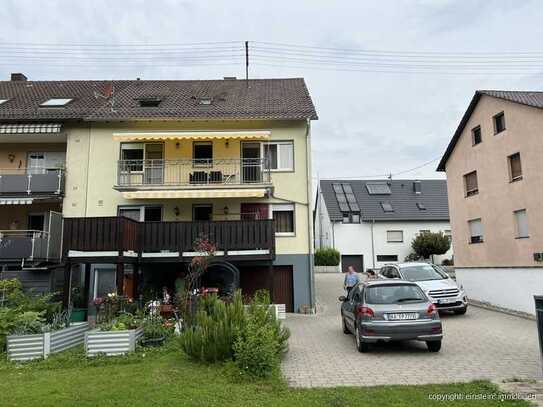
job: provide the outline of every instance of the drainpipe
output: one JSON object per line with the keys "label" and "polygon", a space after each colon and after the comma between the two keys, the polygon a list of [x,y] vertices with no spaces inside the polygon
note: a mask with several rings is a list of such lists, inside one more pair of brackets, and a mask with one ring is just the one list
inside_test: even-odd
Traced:
{"label": "drainpipe", "polygon": [[313,252],[312,226],[311,228],[313,218],[311,208],[312,197],[311,194],[312,183],[311,162],[310,128],[311,124],[310,119],[306,119],[306,168],[307,190],[307,210],[308,232],[308,249],[309,251],[308,256],[309,272],[310,306],[313,310],[315,307],[315,296],[314,275],[313,260],[312,256]]}
{"label": "drainpipe", "polygon": [[372,268],[375,269],[375,258],[374,239],[374,225],[375,221],[376,220],[372,219],[371,224],[371,238],[372,256]]}

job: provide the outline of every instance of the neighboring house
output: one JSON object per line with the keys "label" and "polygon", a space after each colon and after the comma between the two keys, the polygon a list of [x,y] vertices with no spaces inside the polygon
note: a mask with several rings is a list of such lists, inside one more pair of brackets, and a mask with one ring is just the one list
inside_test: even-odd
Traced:
{"label": "neighboring house", "polygon": [[[315,248],[334,247],[340,252],[342,271],[352,264],[359,272],[368,268],[378,268],[388,263],[401,262],[412,252],[411,243],[418,234],[425,231],[450,233],[446,181],[440,180],[321,180],[318,189],[314,219],[315,225]],[[434,262],[439,263],[444,259],[452,259],[452,249],[444,255],[435,257]]]}
{"label": "neighboring house", "polygon": [[[20,74],[0,84],[0,166],[9,179],[7,191],[2,174],[0,189],[0,219],[5,239],[25,245],[27,252],[14,251],[9,243],[0,252],[0,262],[6,270],[26,270],[29,264],[46,272],[62,263],[67,282],[88,294],[87,303],[116,289],[134,299],[159,294],[164,286],[173,289],[175,279],[183,275],[194,256],[193,243],[199,237],[206,237],[217,245],[217,261],[202,282],[206,286],[239,287],[248,295],[261,288],[270,289],[274,302],[286,304],[288,311],[298,311],[301,306],[313,306],[312,263],[310,122],[318,117],[303,79],[296,79],[160,81],[28,81]],[[33,235],[28,229],[39,230],[45,238],[46,254],[32,255]],[[49,210],[62,212],[63,229],[58,227],[57,216],[49,230]],[[61,236],[62,250],[48,238]],[[35,178],[45,179],[33,189]],[[33,214],[42,214],[40,222]]]}
{"label": "neighboring house", "polygon": [[543,92],[493,91],[476,91],[438,167],[438,171],[446,171],[455,255],[456,275],[472,298],[507,308],[534,314],[533,294],[543,294],[543,192],[543,147],[540,134],[543,130]]}

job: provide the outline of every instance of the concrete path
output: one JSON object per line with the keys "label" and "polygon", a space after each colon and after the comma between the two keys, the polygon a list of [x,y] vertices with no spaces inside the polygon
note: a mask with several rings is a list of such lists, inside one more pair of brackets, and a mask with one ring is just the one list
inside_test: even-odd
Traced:
{"label": "concrete path", "polygon": [[290,350],[282,364],[282,370],[290,385],[300,387],[350,385],[367,386],[391,384],[417,384],[464,381],[483,379],[498,381],[511,378],[522,379],[541,379],[541,364],[537,339],[536,322],[475,307],[469,308],[465,316],[443,315],[444,337],[442,349],[438,354],[428,352],[425,343],[417,342],[378,345],[365,355],[357,352],[353,336],[342,334],[337,296],[342,295],[342,274],[316,274],[318,315],[289,314],[285,324],[291,329]]}

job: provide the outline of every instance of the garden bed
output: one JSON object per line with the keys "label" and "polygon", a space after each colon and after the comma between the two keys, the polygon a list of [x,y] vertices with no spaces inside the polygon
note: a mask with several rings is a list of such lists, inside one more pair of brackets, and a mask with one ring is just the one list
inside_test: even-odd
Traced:
{"label": "garden bed", "polygon": [[81,322],[79,323],[73,323],[68,327],[60,330],[38,334],[22,335],[11,335],[7,336],[7,356],[10,361],[24,361],[36,359],[47,358],[50,354],[60,352],[83,343],[85,337],[85,333],[89,328],[88,322]]}
{"label": "garden bed", "polygon": [[120,355],[135,351],[136,344],[137,342],[143,334],[143,328],[139,328],[135,329],[114,331],[102,331],[98,329],[92,330],[85,333],[85,351],[87,356],[90,357],[96,356],[102,354],[108,356]]}

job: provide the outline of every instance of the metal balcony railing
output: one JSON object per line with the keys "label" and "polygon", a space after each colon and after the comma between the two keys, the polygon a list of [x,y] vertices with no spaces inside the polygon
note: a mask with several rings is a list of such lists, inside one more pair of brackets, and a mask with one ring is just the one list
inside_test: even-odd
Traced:
{"label": "metal balcony railing", "polygon": [[261,158],[243,159],[194,159],[172,160],[118,160],[118,186],[126,187],[143,186],[197,186],[238,185],[265,184],[271,183],[270,170],[266,164],[268,160]]}
{"label": "metal balcony railing", "polygon": [[64,169],[54,168],[27,169],[0,169],[0,195],[8,195],[23,194],[27,195],[40,194],[50,194],[61,195],[64,191]]}

